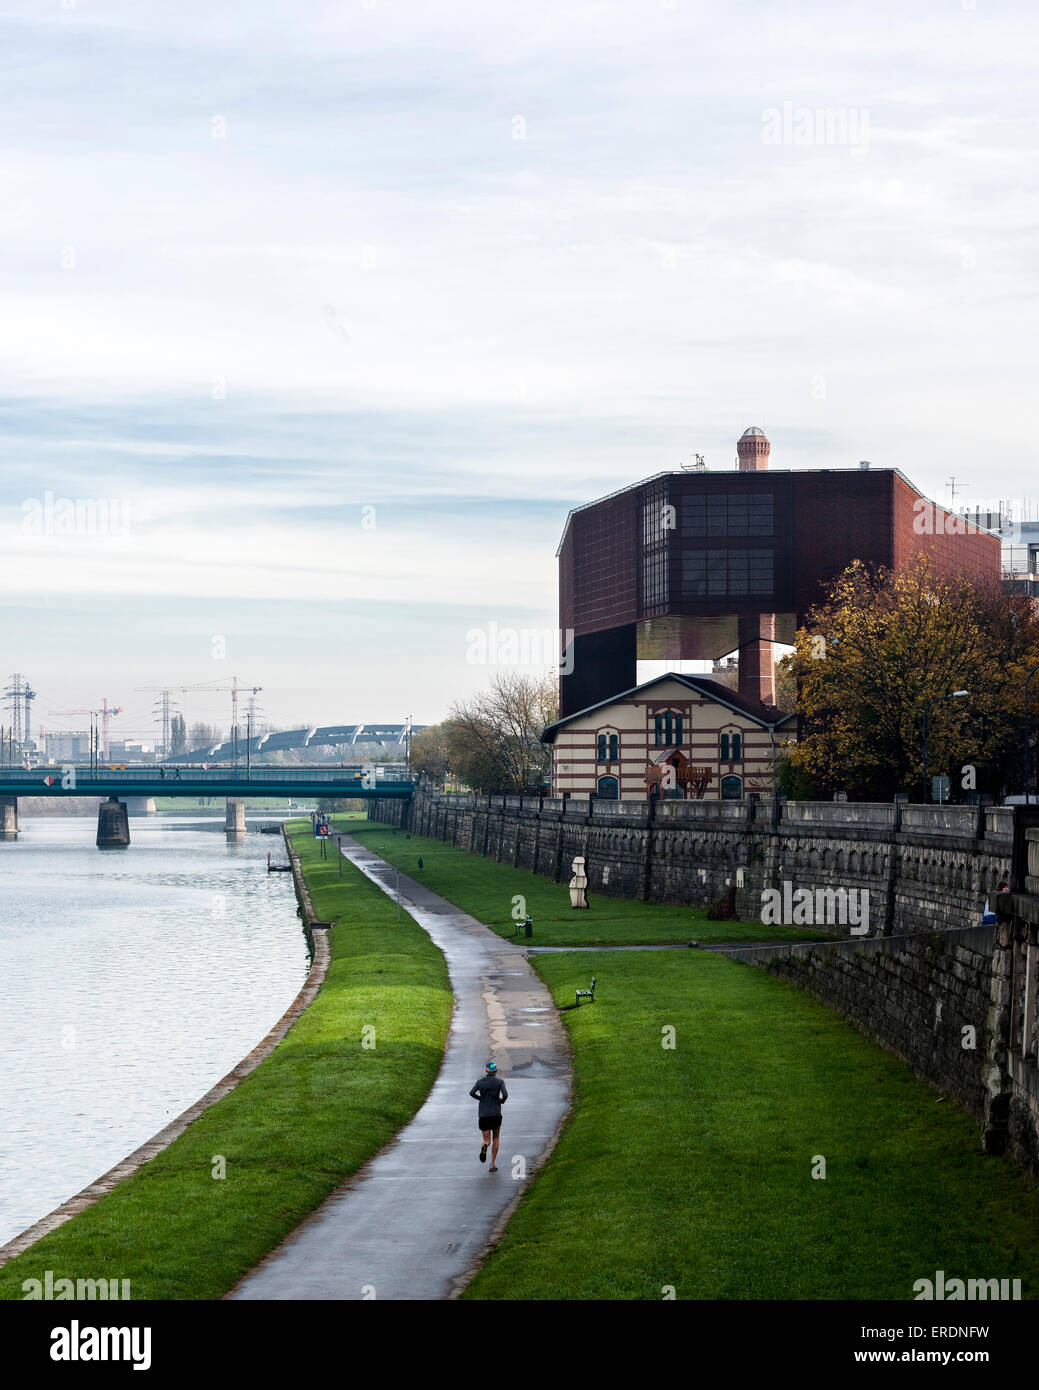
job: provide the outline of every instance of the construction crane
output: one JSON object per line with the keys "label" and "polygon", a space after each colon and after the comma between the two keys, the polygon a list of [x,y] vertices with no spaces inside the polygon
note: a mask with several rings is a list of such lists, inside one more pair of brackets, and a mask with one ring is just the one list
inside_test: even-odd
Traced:
{"label": "construction crane", "polygon": [[[107,762],[110,757],[110,724],[111,718],[123,712],[123,707],[109,707],[106,696],[100,709],[82,709],[49,711],[53,716],[88,715],[93,719],[100,719],[100,744],[101,760]],[[92,724],[91,731],[91,747],[93,752],[95,747],[94,730]]]}
{"label": "construction crane", "polygon": [[[234,675],[231,686],[208,683],[185,686],[153,687],[139,687],[134,689],[139,693],[160,693],[164,707],[164,729],[168,718],[169,697],[171,693],[201,692],[210,693],[230,693],[232,699],[231,741],[234,746],[236,763],[239,737],[238,706],[239,694],[247,694],[253,697],[262,691],[262,687],[239,686],[238,678]],[[168,739],[167,737],[165,755],[168,756]]]}

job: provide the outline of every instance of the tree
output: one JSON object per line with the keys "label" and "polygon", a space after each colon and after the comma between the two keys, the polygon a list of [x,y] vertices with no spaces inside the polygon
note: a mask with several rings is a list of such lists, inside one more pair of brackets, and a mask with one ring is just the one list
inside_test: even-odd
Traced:
{"label": "tree", "polygon": [[443,723],[430,726],[412,735],[410,752],[412,770],[436,782],[442,781],[448,770],[448,760],[446,734],[446,725]]}
{"label": "tree", "polygon": [[201,722],[196,722],[190,729],[190,746],[194,749],[213,746],[222,742],[222,737],[216,728]]}
{"label": "tree", "polygon": [[366,804],[364,798],[342,798],[320,797],[318,801],[317,810],[322,813],[331,814],[366,814]]}
{"label": "tree", "polygon": [[[834,583],[828,599],[811,611],[784,665],[797,682],[803,727],[800,741],[789,749],[788,779],[799,773],[820,795],[843,789],[853,794],[887,799],[898,789],[921,795],[923,716],[928,705],[928,771],[950,774],[954,797],[970,790],[999,791],[1014,774],[1019,757],[1024,672],[1039,660],[1039,623],[1027,602],[958,578],[939,578],[930,557],[923,553],[897,573],[853,563]],[[960,688],[970,691],[967,699],[941,699]]]}
{"label": "tree", "polygon": [[551,765],[550,751],[539,741],[542,731],[557,718],[557,685],[554,676],[535,677],[508,671],[495,675],[487,692],[453,706],[442,728],[448,767],[472,788],[482,791],[500,790],[521,791],[542,786]]}
{"label": "tree", "polygon": [[793,763],[791,756],[791,750],[794,745],[787,745],[777,757],[775,763],[775,790],[792,800],[815,800],[815,787],[811,779],[805,771]]}
{"label": "tree", "polygon": [[187,732],[186,723],[183,715],[178,713],[172,716],[170,723],[170,747],[166,752],[171,755],[175,755],[184,751],[187,745]]}

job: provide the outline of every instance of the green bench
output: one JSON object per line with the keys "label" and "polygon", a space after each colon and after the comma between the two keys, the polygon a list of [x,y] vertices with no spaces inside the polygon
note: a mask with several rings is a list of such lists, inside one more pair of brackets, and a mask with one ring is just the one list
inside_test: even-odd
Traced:
{"label": "green bench", "polygon": [[582,998],[587,996],[593,1003],[596,985],[596,977],[592,977],[591,984],[589,989],[576,989],[576,996],[575,1007],[579,1007]]}

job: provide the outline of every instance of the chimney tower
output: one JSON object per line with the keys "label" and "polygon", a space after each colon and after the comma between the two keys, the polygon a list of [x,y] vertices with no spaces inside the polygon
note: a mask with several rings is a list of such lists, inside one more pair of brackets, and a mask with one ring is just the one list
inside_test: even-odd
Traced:
{"label": "chimney tower", "polygon": [[[738,621],[738,692],[750,699],[772,705],[775,701],[775,689],[773,648],[775,619],[771,613],[741,614]],[[746,429],[737,443],[738,471],[767,471],[771,444],[760,428],[754,426]]]}
{"label": "chimney tower", "polygon": [[747,428],[737,443],[738,467],[740,471],[767,471],[770,449],[770,443],[762,430],[755,426]]}

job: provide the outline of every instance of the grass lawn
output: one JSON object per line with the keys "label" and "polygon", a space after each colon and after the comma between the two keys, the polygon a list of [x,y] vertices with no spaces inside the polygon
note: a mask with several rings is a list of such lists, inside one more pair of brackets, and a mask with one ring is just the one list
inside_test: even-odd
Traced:
{"label": "grass lawn", "polygon": [[[451,1011],[451,995],[442,954],[409,917],[396,924],[395,904],[347,863],[340,881],[334,857],[323,864],[308,822],[295,822],[293,832],[317,913],[330,922],[332,962],[321,992],[268,1059],[164,1151],[106,1197],[0,1269],[0,1299],[22,1298],[21,1282],[53,1270],[55,1278],[128,1278],[135,1299],[211,1299],[226,1292],[332,1191],[396,1133],[425,1099],[439,1069]],[[362,1027],[375,1026],[375,1050],[362,1050]],[[226,1178],[212,1177],[214,1155],[226,1158]]]}
{"label": "grass lawn", "polygon": [[[595,1003],[563,1013],[574,1051],[576,1108],[554,1153],[513,1216],[502,1242],[464,1295],[484,1299],[660,1299],[667,1285],[684,1299],[913,1299],[913,1281],[923,1278],[1021,1278],[1025,1299],[1039,1293],[1039,1196],[1012,1161],[983,1156],[975,1123],[848,1024],[792,985],[710,953],[558,955],[534,959],[559,1005],[570,1005],[593,972],[598,978]],[[810,1176],[816,1155],[826,1158],[825,1180]],[[664,1026],[676,1029],[674,1051],[662,1048]]]}
{"label": "grass lawn", "polygon": [[533,921],[533,945],[609,945],[685,943],[691,939],[705,943],[825,939],[825,934],[787,926],[765,926],[760,922],[709,922],[703,909],[689,906],[636,902],[590,893],[588,910],[576,911],[570,905],[568,888],[525,869],[514,868],[435,839],[412,836],[388,826],[374,830],[357,831],[343,824],[366,847],[382,853],[405,873],[446,898],[506,938],[512,938],[516,923],[512,915],[515,896],[524,898],[523,911],[529,912]]}
{"label": "grass lawn", "polygon": [[[226,804],[225,796],[206,798],[207,804],[200,805],[198,796],[170,796],[156,795],[152,798],[157,811],[182,813],[188,815],[196,815],[200,814],[224,816]],[[279,802],[271,795],[240,798],[244,801],[247,812],[268,811],[279,814],[295,809],[297,815],[302,814],[298,809],[289,807],[284,795]]]}

